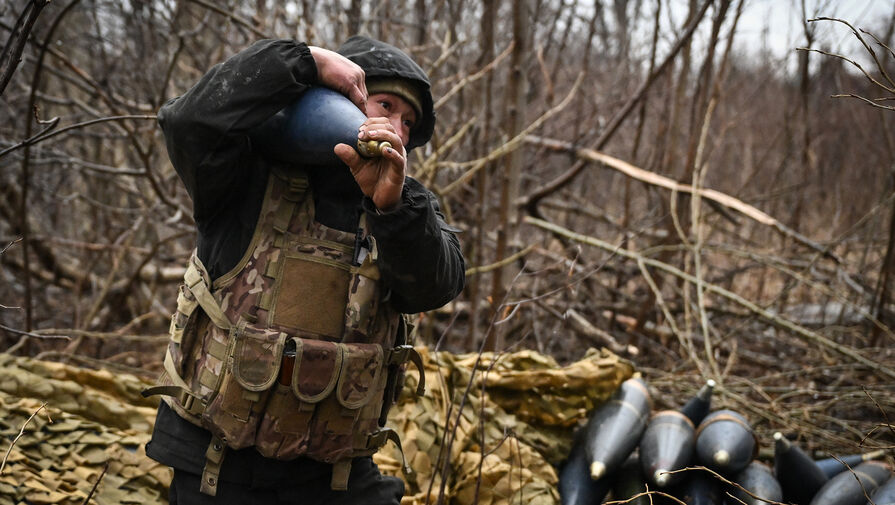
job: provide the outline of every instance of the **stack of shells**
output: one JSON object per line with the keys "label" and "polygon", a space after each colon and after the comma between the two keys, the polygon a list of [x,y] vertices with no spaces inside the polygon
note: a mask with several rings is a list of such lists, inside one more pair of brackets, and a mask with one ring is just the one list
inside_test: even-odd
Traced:
{"label": "stack of shells", "polygon": [[[563,505],[597,505],[607,497],[633,505],[646,504],[683,503],[690,505],[758,505],[773,502],[805,505],[895,505],[895,481],[891,467],[885,463],[872,460],[884,455],[883,451],[815,461],[780,433],[775,433],[775,456],[773,469],[755,459],[758,452],[758,440],[747,419],[733,410],[710,411],[712,393],[715,383],[711,380],[679,410],[665,410],[651,414],[651,401],[645,382],[638,377],[625,381],[609,401],[592,412],[585,427],[578,431],[569,456],[560,469],[559,491]],[[703,466],[737,485],[730,485],[711,473],[693,466]]]}

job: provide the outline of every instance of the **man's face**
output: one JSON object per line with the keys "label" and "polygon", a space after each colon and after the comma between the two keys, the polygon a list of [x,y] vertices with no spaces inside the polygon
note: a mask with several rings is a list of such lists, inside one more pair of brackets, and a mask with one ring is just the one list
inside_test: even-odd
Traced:
{"label": "man's face", "polygon": [[391,93],[377,93],[369,96],[366,105],[366,113],[368,117],[382,117],[387,118],[406,147],[410,138],[410,132],[417,120],[416,113],[412,106],[405,100],[399,96]]}

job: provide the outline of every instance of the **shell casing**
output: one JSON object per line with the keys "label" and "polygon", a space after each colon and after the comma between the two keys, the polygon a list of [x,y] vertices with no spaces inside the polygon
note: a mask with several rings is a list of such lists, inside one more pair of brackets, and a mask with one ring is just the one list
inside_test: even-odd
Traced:
{"label": "shell casing", "polygon": [[742,415],[730,410],[720,410],[714,412],[705,418],[696,431],[696,454],[700,463],[722,474],[733,475],[743,470],[753,460],[757,453],[758,445],[755,434],[748,422]]}
{"label": "shell casing", "polygon": [[698,392],[694,397],[689,400],[680,408],[680,412],[686,416],[692,421],[694,425],[700,424],[710,411],[713,390],[716,384],[714,380],[709,379],[703,387]]}
{"label": "shell casing", "polygon": [[623,464],[613,477],[612,492],[614,500],[625,500],[626,505],[651,505],[650,496],[643,494],[649,489],[641,469],[641,464],[639,458],[639,453],[636,449]]}
{"label": "shell casing", "polygon": [[679,482],[684,475],[680,473],[665,473],[682,469],[689,464],[692,459],[695,448],[695,432],[693,424],[685,415],[677,411],[666,410],[657,413],[653,416],[644,432],[639,445],[643,473],[652,484],[658,487],[664,487]]}
{"label": "shell casing", "polygon": [[866,453],[845,455],[820,459],[815,461],[829,479],[848,468],[852,468],[863,462],[878,459],[886,455],[886,451],[882,449]]}
{"label": "shell casing", "polygon": [[689,505],[717,505],[722,503],[722,490],[721,481],[717,479],[706,471],[696,470],[684,472],[688,475],[682,485],[682,490],[679,496],[683,501]]}
{"label": "shell casing", "polygon": [[784,437],[782,433],[778,432],[773,435],[775,440],[774,451],[774,465],[775,473],[783,494],[783,499],[787,502],[799,504],[808,503],[823,485],[827,482],[828,478],[821,468],[799,447]]}
{"label": "shell casing", "polygon": [[810,503],[810,505],[863,505],[867,503],[867,495],[872,495],[883,483],[891,478],[892,472],[887,464],[875,461],[869,461],[861,464],[849,471],[842,472],[832,478],[819,490]]}
{"label": "shell casing", "polygon": [[594,410],[585,429],[585,444],[587,459],[592,478],[614,473],[636,447],[645,428],[651,407],[651,402],[645,385],[641,379],[630,379],[622,383],[611,400]]}
{"label": "shell casing", "polygon": [[895,504],[895,477],[892,477],[876,490],[871,496],[872,502],[876,505],[890,505]]}
{"label": "shell casing", "polygon": [[768,501],[775,502],[780,502],[782,499],[782,492],[780,484],[771,473],[770,469],[765,465],[757,461],[752,461],[746,468],[735,476],[734,481],[744,489],[748,491],[751,495],[738,488],[732,490],[732,495],[746,505],[765,505]]}
{"label": "shell casing", "polygon": [[572,449],[566,462],[560,469],[558,487],[562,505],[589,505],[602,502],[603,498],[608,494],[610,487],[610,481],[607,477],[597,480],[592,480],[585,456],[581,437],[575,437]]}

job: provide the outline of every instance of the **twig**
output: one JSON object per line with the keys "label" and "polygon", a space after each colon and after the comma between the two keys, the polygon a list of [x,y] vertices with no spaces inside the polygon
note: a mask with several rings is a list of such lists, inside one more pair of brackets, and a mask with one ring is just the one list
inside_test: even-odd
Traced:
{"label": "twig", "polygon": [[[880,72],[886,79],[892,87],[895,87],[895,83],[889,76],[884,65],[879,60],[875,52],[863,38],[855,27],[846,21],[838,18],[820,17],[808,20],[808,22],[824,21],[832,21],[844,24],[849,28],[871,56]],[[895,92],[895,89],[890,88],[880,84],[878,84],[882,87],[891,91]]]}
{"label": "twig", "polygon": [[514,46],[514,42],[511,42],[505,50],[492,61],[486,65],[479,71],[474,74],[466,76],[458,82],[435,102],[434,107],[436,109],[443,105],[449,99],[467,85],[476,81],[482,77],[490,71],[504,59],[511,51]]}
{"label": "twig", "polygon": [[673,333],[677,338],[682,347],[686,350],[691,359],[700,371],[701,375],[705,377],[710,377],[704,368],[704,364],[698,358],[690,336],[689,332],[681,332],[677,327],[675,320],[666,304],[659,288],[653,279],[642,259],[638,259],[637,263],[644,278],[654,295],[656,302],[663,314]]}
{"label": "twig", "polygon": [[[0,329],[1,329],[14,334],[42,339],[60,339],[71,340],[71,336],[65,335],[52,334],[32,332],[17,329],[13,328],[0,324]],[[6,351],[7,352],[12,352],[12,347]]]}
{"label": "twig", "polygon": [[[652,85],[657,79],[670,65],[680,51],[690,39],[706,13],[713,0],[706,0],[694,18],[660,65],[650,74],[633,94],[628,101],[613,117],[598,139],[594,143],[595,149],[602,149],[629,114],[644,97]],[[542,185],[540,189],[525,198],[520,199],[519,204],[527,207],[530,214],[537,215],[536,207],[542,199],[570,183],[586,165],[586,161],[580,160],[567,171],[546,184]]]}
{"label": "twig", "polygon": [[148,120],[157,120],[157,115],[120,115],[94,119],[70,125],[58,130],[47,133],[47,129],[19,143],[9,147],[0,152],[0,158],[14,151],[24,147],[34,145],[48,139],[68,131],[105,122],[135,119]]}
{"label": "twig", "polygon": [[760,210],[740,200],[716,190],[701,188],[694,188],[689,185],[680,183],[664,176],[642,169],[622,160],[592,149],[579,148],[568,142],[534,136],[527,136],[526,142],[556,150],[563,150],[575,153],[579,158],[602,163],[606,166],[645,183],[675,191],[692,194],[697,193],[702,197],[718,203],[725,207],[733,209],[762,224],[772,227],[782,234],[820,253],[837,263],[843,262],[838,256],[827,248],[813,241]]}
{"label": "twig", "polygon": [[[852,348],[839,344],[832,340],[786,319],[776,315],[735,293],[714,284],[705,284],[706,292],[712,292],[738,304],[758,315],[770,323],[783,329],[790,331],[806,340],[827,348],[864,365],[875,372],[895,379],[895,370],[874,361],[864,356]],[[698,281],[691,275],[663,262],[644,257],[638,253],[618,247],[596,238],[580,234],[546,221],[526,215],[524,222],[544,229],[579,242],[598,247],[623,257],[637,261],[642,261],[646,264],[664,271],[686,281],[694,284]]]}
{"label": "twig", "polygon": [[203,0],[188,0],[191,2],[200,5],[233,21],[247,29],[260,38],[269,38],[270,36],[254,27],[250,22],[222,8]]}
{"label": "twig", "polygon": [[489,272],[507,265],[528,254],[534,249],[535,244],[531,244],[522,250],[499,261],[491,264],[468,268],[465,273],[466,277]]}
{"label": "twig", "polygon": [[[886,110],[895,110],[894,106],[881,105],[877,103],[873,100],[858,95],[852,94],[836,94],[830,96],[833,98],[854,98],[862,101],[870,105],[870,106]],[[885,100],[889,100],[891,98],[885,98]]]}
{"label": "twig", "polygon": [[528,135],[539,127],[548,119],[566,107],[575,96],[584,76],[580,73],[574,84],[563,101],[547,111],[516,136],[504,144],[494,150],[483,158],[462,164],[458,164],[458,166],[470,166],[470,168],[454,181],[443,188],[439,188],[436,193],[443,196],[451,192],[455,189],[469,180],[479,170],[488,164],[516,150],[523,142]]}
{"label": "twig", "polygon": [[7,450],[2,462],[0,465],[0,475],[2,475],[4,469],[11,451],[20,438],[24,435],[25,429],[30,422],[40,411],[46,407],[47,403],[48,402],[44,402],[25,422],[22,426],[19,433],[11,443],[10,447]]}
{"label": "twig", "polygon": [[103,469],[101,473],[98,477],[91,490],[85,498],[81,505],[87,505],[95,493],[99,485],[107,471],[109,467],[109,462],[107,461],[104,465]]}
{"label": "twig", "polygon": [[429,173],[434,171],[437,166],[437,160],[441,158],[445,153],[463,139],[470,130],[479,120],[478,116],[473,116],[454,134],[439,146],[435,152],[425,160],[420,168],[415,175],[416,178],[421,179],[429,175]]}
{"label": "twig", "polygon": [[20,242],[24,239],[21,237],[15,239],[8,244],[1,250],[0,249],[0,254],[4,253],[11,247],[15,244]]}
{"label": "twig", "polygon": [[[861,386],[864,392],[876,406],[879,410],[884,419],[884,423],[877,424],[876,426],[861,439],[859,446],[864,447],[867,440],[869,438],[879,429],[887,428],[889,432],[895,434],[895,427],[889,420],[887,413],[875,398],[870,393],[865,386]],[[889,449],[895,447],[894,445],[886,448]]]}
{"label": "twig", "polygon": [[707,360],[716,378],[721,378],[720,370],[714,358],[714,353],[711,341],[708,318],[705,308],[705,283],[702,265],[702,251],[704,240],[704,227],[702,222],[701,193],[705,176],[706,166],[702,159],[713,112],[717,103],[716,99],[712,97],[707,107],[699,140],[695,162],[695,169],[693,173],[693,197],[691,201],[691,213],[696,239],[690,247],[693,257],[695,285],[697,293],[697,307],[699,315],[700,326],[703,334],[703,341]]}
{"label": "twig", "polygon": [[786,505],[786,504],[761,497],[754,494],[737,483],[726,478],[713,470],[703,466],[696,466],[692,467],[686,467],[682,469],[664,472],[668,474],[672,474],[689,471],[704,471],[709,473],[716,479],[729,486],[733,486],[743,491],[751,497],[766,503],[774,505]]}

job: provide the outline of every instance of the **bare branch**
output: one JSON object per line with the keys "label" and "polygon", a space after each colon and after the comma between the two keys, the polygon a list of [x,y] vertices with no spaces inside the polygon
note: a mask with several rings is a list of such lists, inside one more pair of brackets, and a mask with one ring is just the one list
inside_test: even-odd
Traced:
{"label": "bare branch", "polygon": [[0,466],[0,476],[5,468],[5,467],[12,449],[22,436],[24,436],[25,430],[26,427],[37,414],[46,407],[47,403],[48,402],[44,402],[23,424],[18,435],[13,439],[9,447],[6,452],[1,465]]}
{"label": "bare branch", "polygon": [[[832,21],[844,24],[848,27],[870,55],[874,61],[879,71],[885,78],[891,87],[895,87],[895,83],[888,74],[883,64],[879,60],[876,53],[860,34],[858,30],[852,25],[846,21],[838,18],[820,17],[808,20],[808,22],[814,22],[823,20],[828,21]],[[881,83],[880,86],[884,86]]]}
{"label": "bare branch", "polygon": [[[716,285],[704,283],[706,291],[717,294],[749,310],[774,325],[791,332],[809,341],[820,345],[865,366],[877,373],[895,379],[895,370],[866,357],[851,347],[843,345],[793,322],[776,315],[735,293]],[[632,260],[641,261],[650,266],[664,271],[690,283],[695,284],[699,281],[692,276],[670,265],[643,256],[637,252],[626,250],[596,238],[580,234],[554,224],[526,215],[524,222],[564,236],[578,242],[589,244]]]}
{"label": "bare branch", "polygon": [[129,120],[157,120],[157,115],[123,115],[121,116],[114,116],[95,119],[70,125],[58,130],[49,132],[45,130],[19,143],[9,147],[0,152],[0,158],[14,151],[24,147],[34,145],[66,132],[105,122]]}
{"label": "bare branch", "polygon": [[[1,96],[5,90],[21,60],[21,55],[29,35],[38,17],[43,9],[49,2],[49,0],[30,0],[28,4],[24,7],[15,26],[15,30],[11,33],[4,47],[3,52],[0,56],[0,91]],[[27,15],[27,20],[21,20]]]}

